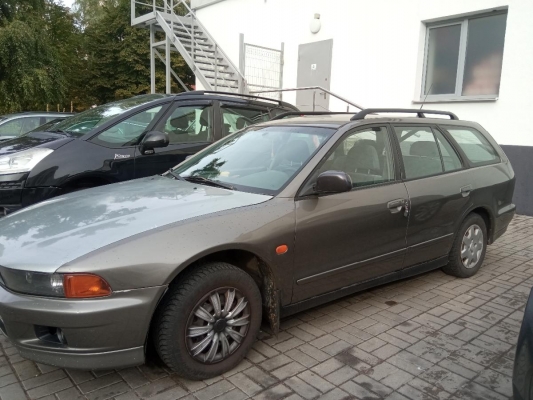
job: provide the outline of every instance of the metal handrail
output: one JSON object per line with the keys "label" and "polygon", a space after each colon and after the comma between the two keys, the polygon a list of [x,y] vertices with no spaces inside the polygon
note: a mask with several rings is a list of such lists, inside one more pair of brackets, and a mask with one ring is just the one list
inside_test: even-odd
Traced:
{"label": "metal handrail", "polygon": [[[135,6],[151,7],[153,12],[156,17],[160,16],[159,24],[167,26],[172,33],[172,42],[180,41],[174,32],[174,25],[177,23],[180,28],[184,30],[190,40],[190,45],[191,51],[187,51],[184,47],[183,49],[189,56],[191,63],[191,68],[195,69],[197,67],[194,58],[195,53],[201,55],[205,58],[204,62],[213,68],[215,87],[216,90],[218,80],[222,81],[228,88],[234,86],[225,74],[234,74],[237,79],[240,92],[246,92],[246,81],[243,75],[235,66],[209,33],[196,17],[195,13],[190,7],[186,0],[163,0],[162,6],[156,4],[156,0],[132,0],[132,21],[136,14]],[[214,62],[209,59],[211,53],[207,52],[203,47],[203,43],[200,43],[195,36],[194,27],[195,23],[200,28],[208,39],[214,46]],[[171,18],[170,23],[165,20],[164,15],[180,17],[191,17],[192,31],[188,29],[180,18]],[[228,72],[218,70],[220,66],[218,62],[218,58],[223,58],[230,68]],[[186,10],[186,14],[182,15],[174,10],[182,3]]]}
{"label": "metal handrail", "polygon": [[[262,91],[251,91],[250,94],[259,93],[268,93],[281,92],[294,91],[315,90],[320,90],[327,93],[331,96],[340,100],[361,110],[364,110],[365,108],[344,98],[343,97],[332,92],[322,87],[318,86],[312,86],[308,87],[296,88],[281,89],[277,89]],[[316,91],[313,94],[313,111],[315,111],[315,99]],[[346,110],[349,111],[349,105]]]}
{"label": "metal handrail", "polygon": [[[215,51],[214,55],[215,59],[215,64],[211,63],[214,67],[215,81],[216,83],[217,74],[218,70],[217,55],[220,54],[225,60],[228,64],[233,73],[237,75],[241,81],[240,83],[244,85],[245,79],[241,72],[234,66],[231,60],[221,48],[217,46],[216,42],[203,25],[196,17],[195,13],[189,6],[185,0],[177,0],[177,2],[171,9],[172,12],[174,12],[174,8],[180,4],[184,5],[188,11],[188,15],[190,15],[194,23],[195,23],[199,26],[203,33],[208,39],[210,41],[215,44]],[[195,44],[199,44],[194,37],[194,36],[184,25],[180,20],[183,27],[191,37],[192,42],[194,39]],[[229,88],[230,84],[224,76],[220,76],[224,81]],[[204,53],[205,53],[204,49],[200,48],[198,49]],[[167,3],[167,0],[164,1]]]}

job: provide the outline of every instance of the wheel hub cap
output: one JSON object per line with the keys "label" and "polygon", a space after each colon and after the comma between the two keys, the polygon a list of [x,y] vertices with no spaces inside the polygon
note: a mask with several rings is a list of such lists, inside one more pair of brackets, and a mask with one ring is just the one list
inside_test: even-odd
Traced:
{"label": "wheel hub cap", "polygon": [[483,251],[484,243],[483,231],[481,229],[478,225],[474,224],[467,229],[463,237],[461,249],[461,260],[463,264],[466,268],[474,268],[478,263],[480,258]]}
{"label": "wheel hub cap", "polygon": [[186,329],[186,344],[190,355],[198,361],[209,364],[215,363],[225,359],[239,348],[248,331],[250,320],[250,307],[247,300],[237,289],[225,287],[214,290],[202,298],[193,309],[189,317]]}
{"label": "wheel hub cap", "polygon": [[214,331],[218,333],[223,332],[225,329],[227,325],[227,324],[225,319],[220,319],[216,321],[214,325]]}

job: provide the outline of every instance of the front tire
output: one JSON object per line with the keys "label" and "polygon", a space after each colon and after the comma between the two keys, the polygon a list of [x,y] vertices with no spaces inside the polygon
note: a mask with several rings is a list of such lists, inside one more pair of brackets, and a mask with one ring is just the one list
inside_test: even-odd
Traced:
{"label": "front tire", "polygon": [[467,278],[475,275],[482,265],[486,253],[487,243],[487,232],[485,220],[478,214],[472,213],[465,219],[458,232],[449,255],[449,263],[442,269],[447,274],[462,278]]}
{"label": "front tire", "polygon": [[207,379],[221,374],[230,370],[239,364],[253,344],[259,331],[262,318],[262,300],[258,287],[250,275],[235,266],[220,262],[215,262],[202,265],[189,272],[175,284],[170,286],[169,290],[158,309],[154,329],[154,344],[159,355],[168,367],[183,377],[194,380]]}

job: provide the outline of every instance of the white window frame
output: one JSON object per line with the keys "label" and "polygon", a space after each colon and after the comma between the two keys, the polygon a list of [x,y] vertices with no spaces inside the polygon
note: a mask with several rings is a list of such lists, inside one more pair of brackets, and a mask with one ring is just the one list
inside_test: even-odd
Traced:
{"label": "white window frame", "polygon": [[[439,22],[425,22],[425,31],[424,54],[421,87],[420,102],[437,102],[460,101],[493,101],[498,99],[499,94],[463,96],[462,93],[467,46],[469,20],[496,15],[508,14],[508,9],[502,9],[489,12],[483,12],[474,14],[470,14],[459,18],[454,18],[443,20]],[[427,67],[429,52],[429,38],[431,29],[445,27],[455,25],[461,25],[459,45],[459,52],[456,79],[455,90],[454,94],[427,94],[426,91],[430,88],[426,88]],[[501,82],[501,74],[500,76],[500,84]]]}

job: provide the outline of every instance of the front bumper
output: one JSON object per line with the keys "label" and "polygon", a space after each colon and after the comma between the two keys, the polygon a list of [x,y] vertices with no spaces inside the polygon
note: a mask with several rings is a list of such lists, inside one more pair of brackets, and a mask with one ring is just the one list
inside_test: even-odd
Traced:
{"label": "front bumper", "polygon": [[[15,346],[23,357],[42,363],[65,368],[90,369],[104,369],[124,367],[142,364],[144,360],[144,347],[152,317],[159,300],[166,290],[165,286],[147,288],[115,292],[109,297],[96,299],[61,299],[47,298],[17,294],[0,286],[0,327]],[[55,332],[59,327],[64,339],[63,343],[47,332]]]}

